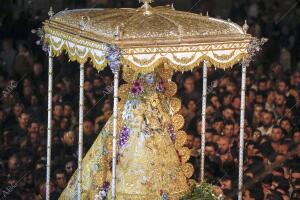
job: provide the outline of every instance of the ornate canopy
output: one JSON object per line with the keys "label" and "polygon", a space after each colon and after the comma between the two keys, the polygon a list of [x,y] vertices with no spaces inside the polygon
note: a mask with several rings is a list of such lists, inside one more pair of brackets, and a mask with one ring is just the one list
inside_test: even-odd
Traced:
{"label": "ornate canopy", "polygon": [[176,11],[172,6],[156,7],[151,7],[146,0],[143,7],[136,9],[129,8],[119,9],[85,9],[62,11],[58,13],[45,22],[43,27],[45,34],[45,41],[51,46],[55,55],[60,55],[64,50],[68,53],[71,60],[75,60],[81,63],[86,62],[90,57],[94,65],[99,70],[103,69],[107,64],[105,56],[105,48],[107,44],[113,44],[119,47],[122,52],[121,62],[135,70],[141,72],[148,72],[153,71],[155,67],[163,63],[167,63],[176,70],[184,71],[189,70],[199,65],[201,61],[205,60],[216,67],[221,68],[225,68],[230,67],[238,62],[246,56],[248,47],[252,39],[251,35],[246,33],[247,27],[242,28],[236,24],[231,22],[191,13]]}

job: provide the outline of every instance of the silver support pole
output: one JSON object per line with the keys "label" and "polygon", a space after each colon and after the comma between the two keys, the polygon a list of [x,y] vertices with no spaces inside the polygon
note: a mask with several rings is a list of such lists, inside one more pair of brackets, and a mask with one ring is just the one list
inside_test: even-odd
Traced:
{"label": "silver support pole", "polygon": [[112,180],[111,184],[112,200],[115,200],[116,198],[116,165],[117,147],[117,127],[118,109],[118,93],[119,75],[119,69],[117,69],[114,73],[114,96],[113,115],[113,145],[112,164]]}
{"label": "silver support pole", "polygon": [[246,65],[243,61],[242,68],[242,72],[241,91],[241,99],[240,118],[240,127],[239,154],[239,168],[238,187],[238,200],[242,200],[243,179],[243,166],[244,140],[244,136],[245,118],[245,100],[246,82],[246,73],[247,63]]}
{"label": "silver support pole", "polygon": [[50,180],[51,162],[51,148],[52,128],[52,99],[53,89],[53,61],[52,48],[53,47],[49,46],[48,53],[48,108],[47,131],[47,155],[46,174],[46,200],[50,200]]}
{"label": "silver support pole", "polygon": [[207,61],[204,61],[203,64],[203,82],[202,99],[202,114],[201,135],[202,133],[201,142],[201,174],[200,179],[202,183],[204,180],[205,162],[205,132],[206,126],[205,128],[206,122],[206,108],[207,90]]}
{"label": "silver support pole", "polygon": [[79,110],[79,130],[78,149],[78,174],[77,178],[78,188],[78,200],[82,199],[81,198],[81,194],[82,188],[81,189],[82,175],[82,163],[83,145],[83,120],[84,102],[84,64],[80,64],[80,83]]}

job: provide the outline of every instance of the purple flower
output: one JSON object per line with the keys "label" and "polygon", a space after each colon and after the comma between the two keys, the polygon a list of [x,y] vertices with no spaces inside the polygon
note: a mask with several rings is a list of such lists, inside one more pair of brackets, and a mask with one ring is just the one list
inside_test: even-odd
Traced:
{"label": "purple flower", "polygon": [[110,183],[106,181],[107,182],[105,182],[102,184],[100,193],[101,197],[102,200],[106,200],[107,196],[108,188],[109,190]]}
{"label": "purple flower", "polygon": [[127,142],[129,138],[130,133],[130,129],[125,126],[124,125],[120,133],[120,139],[119,144],[121,148],[124,147],[124,146]]}
{"label": "purple flower", "polygon": [[175,143],[176,136],[175,133],[173,125],[169,124],[169,131],[170,137],[173,143]]}
{"label": "purple flower", "polygon": [[105,51],[106,49],[106,58],[111,69],[114,74],[119,68],[121,64],[120,57],[121,59],[121,50],[115,45],[107,45]]}
{"label": "purple flower", "polygon": [[133,84],[133,85],[131,89],[132,94],[137,95],[138,95],[144,91],[144,88],[140,79],[138,79],[134,81]]}
{"label": "purple flower", "polygon": [[160,80],[157,84],[156,89],[158,92],[164,92],[166,89],[165,85],[163,81],[164,80]]}

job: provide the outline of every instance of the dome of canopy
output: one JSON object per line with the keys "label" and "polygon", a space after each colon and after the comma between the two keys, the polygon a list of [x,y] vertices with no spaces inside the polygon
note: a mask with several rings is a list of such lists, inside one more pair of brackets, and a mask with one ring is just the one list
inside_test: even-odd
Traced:
{"label": "dome of canopy", "polygon": [[122,49],[122,57],[123,63],[133,67],[137,70],[146,71],[152,71],[155,67],[163,62],[168,63],[178,70],[188,70],[198,65],[201,61],[206,60],[215,66],[224,68],[229,67],[236,63],[244,57],[251,39],[251,35],[247,34],[245,30],[236,24],[232,22],[187,12],[177,11],[170,6],[156,7],[150,7],[145,10],[145,5],[137,9],[128,8],[116,9],[82,9],[61,11],[45,22],[43,27],[46,34],[46,39],[54,48],[54,52],[59,53],[63,50],[67,51],[71,59],[81,62],[86,61],[86,57],[90,57],[99,70],[106,64],[103,51],[105,44],[115,44]]}
{"label": "dome of canopy", "polygon": [[[77,28],[85,25],[84,30],[88,33],[86,37],[90,37],[98,41],[105,42],[113,42],[127,44],[151,44],[156,45],[162,43],[178,43],[177,39],[181,39],[181,42],[185,41],[189,42],[213,40],[224,40],[224,38],[237,39],[247,37],[242,28],[234,23],[222,20],[187,12],[177,11],[167,6],[163,7],[155,7],[150,9],[151,14],[145,14],[144,8],[134,9],[129,8],[117,9],[86,9],[63,11],[54,16],[51,21],[51,26],[59,28],[60,27],[75,33],[81,31]],[[80,23],[86,23],[83,25]]]}

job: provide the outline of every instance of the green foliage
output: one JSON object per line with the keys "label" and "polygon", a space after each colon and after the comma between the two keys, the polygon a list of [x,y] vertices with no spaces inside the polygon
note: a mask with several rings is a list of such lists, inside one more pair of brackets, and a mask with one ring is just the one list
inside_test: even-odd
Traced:
{"label": "green foliage", "polygon": [[195,186],[191,189],[191,191],[181,198],[179,199],[182,200],[220,200],[223,198],[219,195],[215,194],[213,186],[207,183],[203,182]]}

